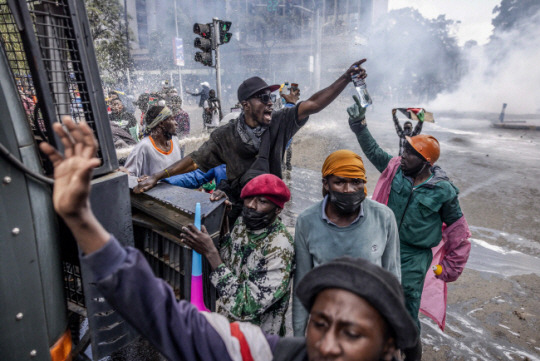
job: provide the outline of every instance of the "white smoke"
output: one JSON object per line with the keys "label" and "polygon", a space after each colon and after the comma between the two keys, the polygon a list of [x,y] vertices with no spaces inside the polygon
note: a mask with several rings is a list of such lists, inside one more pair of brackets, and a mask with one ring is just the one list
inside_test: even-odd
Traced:
{"label": "white smoke", "polygon": [[466,53],[469,63],[469,71],[456,86],[455,91],[439,95],[427,108],[435,110],[444,110],[483,111],[498,112],[502,103],[508,103],[508,113],[540,113],[540,45],[540,11],[524,23],[520,24],[518,28],[511,31],[496,34],[498,38],[495,52],[487,46],[474,46]]}

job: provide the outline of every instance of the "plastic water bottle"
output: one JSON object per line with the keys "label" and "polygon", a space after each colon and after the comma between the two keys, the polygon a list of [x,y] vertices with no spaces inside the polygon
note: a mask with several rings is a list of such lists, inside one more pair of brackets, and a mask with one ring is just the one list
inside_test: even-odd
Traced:
{"label": "plastic water bottle", "polygon": [[372,100],[367,90],[367,88],[366,84],[363,79],[361,79],[358,73],[357,74],[353,74],[351,77],[353,83],[359,96],[361,107],[365,108],[372,104]]}

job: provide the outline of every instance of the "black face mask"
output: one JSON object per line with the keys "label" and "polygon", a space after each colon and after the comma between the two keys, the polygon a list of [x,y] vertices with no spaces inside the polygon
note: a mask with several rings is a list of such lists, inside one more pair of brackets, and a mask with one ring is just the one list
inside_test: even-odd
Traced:
{"label": "black face mask", "polygon": [[243,207],[242,212],[242,217],[247,229],[252,230],[259,230],[267,227],[272,224],[276,217],[275,208],[268,213],[260,212],[256,211],[251,208]]}
{"label": "black face mask", "polygon": [[344,214],[350,214],[356,212],[360,208],[361,204],[365,198],[364,188],[358,191],[353,193],[345,193],[329,190],[329,200],[338,211]]}

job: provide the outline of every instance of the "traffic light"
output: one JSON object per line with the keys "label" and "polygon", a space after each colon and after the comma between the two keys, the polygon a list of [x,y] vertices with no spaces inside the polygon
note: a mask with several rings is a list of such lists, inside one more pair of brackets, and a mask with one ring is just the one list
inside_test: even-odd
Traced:
{"label": "traffic light", "polygon": [[228,43],[231,39],[233,34],[228,32],[232,24],[232,22],[228,21],[221,21],[220,19],[219,24],[219,34],[220,44],[224,44]]}
{"label": "traffic light", "polygon": [[195,61],[201,63],[206,66],[213,66],[213,60],[212,49],[214,48],[212,42],[212,24],[204,24],[196,23],[193,27],[193,32],[201,37],[195,38],[194,43],[195,47],[202,50],[202,52],[195,52]]}

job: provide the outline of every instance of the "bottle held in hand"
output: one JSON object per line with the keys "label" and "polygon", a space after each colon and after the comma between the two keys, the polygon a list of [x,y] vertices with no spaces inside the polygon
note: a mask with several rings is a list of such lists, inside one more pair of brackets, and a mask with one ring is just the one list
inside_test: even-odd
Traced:
{"label": "bottle held in hand", "polygon": [[360,99],[360,103],[363,108],[365,108],[372,104],[372,100],[367,90],[367,88],[366,84],[364,80],[360,78],[359,74],[353,74],[351,77],[353,83],[355,87]]}
{"label": "bottle held in hand", "polygon": [[442,273],[443,269],[441,265],[435,265],[437,266],[432,266],[432,269],[435,275],[439,276]]}

